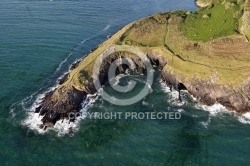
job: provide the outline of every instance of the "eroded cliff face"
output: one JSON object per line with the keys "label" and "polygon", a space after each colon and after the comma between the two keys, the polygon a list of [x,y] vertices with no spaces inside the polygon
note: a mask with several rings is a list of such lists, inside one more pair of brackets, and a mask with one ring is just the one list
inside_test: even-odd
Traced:
{"label": "eroded cliff face", "polygon": [[[61,82],[63,84],[53,91],[48,93],[43,100],[40,106],[36,108],[36,112],[45,117],[43,117],[42,121],[45,127],[49,127],[54,125],[58,120],[66,118],[66,120],[69,116],[69,113],[78,112],[82,108],[81,104],[86,98],[87,94],[94,94],[99,90],[95,88],[94,83],[94,79],[90,78],[87,85],[86,83],[82,89],[78,89],[73,86],[66,86]],[[146,73],[146,68],[144,63],[139,57],[131,55],[127,53],[118,52],[110,56],[103,62],[99,72],[99,79],[102,86],[108,82],[108,71],[110,67],[110,64],[116,60],[121,58],[125,59],[128,58],[135,64],[135,68],[130,72],[139,74],[140,73]],[[159,54],[153,55],[155,54],[148,54],[147,56],[152,64],[153,65],[157,65],[161,70],[167,64],[167,60],[164,56],[160,56]],[[124,73],[129,66],[122,64],[117,64],[117,74]],[[65,83],[69,77],[63,79]]]}
{"label": "eroded cliff face", "polygon": [[[169,86],[173,86],[177,90],[185,89],[196,98],[198,102],[208,105],[212,105],[217,102],[223,105],[230,110],[240,113],[250,112],[250,47],[249,43],[243,35],[236,33],[230,36],[221,37],[207,41],[194,41],[186,38],[180,28],[183,23],[190,13],[186,11],[179,11],[175,12],[170,12],[160,13],[135,22],[128,25],[121,29],[109,39],[100,45],[80,62],[73,66],[72,71],[61,80],[58,88],[46,95],[41,104],[36,110],[44,118],[42,119],[44,126],[53,126],[57,120],[68,117],[69,112],[78,112],[81,108],[81,104],[88,94],[94,94],[99,90],[95,88],[94,83],[93,70],[95,70],[95,62],[99,56],[109,48],[115,45],[128,45],[140,49],[150,60],[152,64],[158,66],[162,72],[161,77]],[[145,73],[146,69],[144,63],[139,57],[124,51],[116,51],[103,61],[98,75],[100,81],[102,85],[108,82],[108,72],[111,63],[118,59],[125,58],[131,59],[135,66],[136,72]],[[122,64],[117,64],[117,73],[122,73],[129,67]]]}
{"label": "eroded cliff face", "polygon": [[178,78],[177,76],[170,71],[163,70],[162,74],[162,78],[166,84],[170,86],[174,86],[175,89],[180,90],[186,90],[196,98],[198,102],[206,105],[210,106],[216,103],[216,102],[219,103],[224,106],[228,109],[232,111],[236,111],[238,113],[245,113],[249,111],[250,111],[250,82],[246,83],[241,86],[238,87],[238,89],[233,89],[227,86],[223,85],[219,85],[215,83],[214,84],[212,80],[199,80],[194,78],[193,80],[187,80]]}
{"label": "eroded cliff face", "polygon": [[56,122],[57,121],[64,118],[68,118],[69,111],[70,112],[74,112],[77,110],[79,111],[81,108],[81,104],[84,99],[85,98],[87,93],[78,90],[73,87],[65,87],[63,86],[47,94],[42,103],[40,107],[36,108],[36,112],[43,116],[42,122],[47,126],[53,126]]}
{"label": "eroded cliff face", "polygon": [[[243,85],[238,87],[238,89],[233,89],[227,86],[223,85],[219,85],[215,83],[212,79],[205,80],[201,80],[193,78],[191,80],[184,77],[179,77],[175,75],[173,71],[168,69],[168,59],[164,56],[154,52],[148,55],[148,57],[151,61],[152,65],[157,65],[161,70],[161,78],[167,85],[172,86],[178,91],[182,90],[186,90],[196,98],[199,103],[205,104],[210,106],[217,102],[221,104],[230,110],[235,111],[238,113],[244,113],[250,111],[250,80],[246,80]],[[93,94],[97,92],[91,79],[88,85],[84,88],[89,90],[84,91],[74,88],[74,86],[68,87],[62,86],[54,91],[47,94],[40,106],[36,110],[42,116],[44,116],[42,120],[45,126],[53,126],[57,120],[64,118],[68,118],[70,112],[78,112],[81,108],[81,104],[86,97],[87,94]],[[107,74],[111,63],[119,58],[126,58],[126,56],[121,53],[107,59],[103,64],[101,68],[99,77],[102,84],[108,83],[108,78]],[[131,58],[136,65],[136,71],[144,74],[146,69],[144,65],[138,57]],[[117,71],[119,73],[124,73],[128,66],[119,65]]]}

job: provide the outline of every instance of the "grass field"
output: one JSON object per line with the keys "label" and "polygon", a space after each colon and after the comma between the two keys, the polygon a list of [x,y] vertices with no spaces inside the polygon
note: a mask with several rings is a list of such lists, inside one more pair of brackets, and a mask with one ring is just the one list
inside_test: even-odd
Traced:
{"label": "grass field", "polygon": [[[226,4],[219,3],[212,7],[202,8],[200,9],[196,12],[192,13],[189,15],[181,26],[181,30],[182,30],[184,34],[188,39],[195,40],[207,41],[218,37],[230,35],[237,33],[238,25],[238,20],[241,16],[240,11],[241,9],[239,5],[229,5],[226,8]],[[230,3],[229,1],[228,4]]]}
{"label": "grass field", "polygon": [[137,22],[128,30],[123,34],[121,40],[123,45],[124,44],[141,46],[147,46],[151,47],[160,46],[164,44],[164,34],[166,34],[167,27],[166,23],[166,16],[161,14],[156,14],[155,16],[149,17]]}
{"label": "grass field", "polygon": [[[170,70],[179,78],[191,81],[195,79],[204,80],[209,80],[214,79],[215,83],[220,85],[237,86],[241,84],[250,77],[250,47],[244,35],[237,33],[238,23],[241,13],[237,13],[243,8],[238,4],[232,5],[233,0],[228,0],[222,3],[217,3],[213,6],[202,8],[195,12],[190,14],[186,11],[181,11],[160,13],[134,22],[124,27],[110,38],[99,46],[96,50],[91,53],[82,61],[78,67],[71,72],[69,78],[62,86],[73,86],[78,89],[85,90],[85,82],[89,80],[92,74],[95,59],[108,48],[115,44],[122,45],[131,45],[139,48],[146,53],[149,54],[156,52],[167,59],[169,63],[165,66],[165,70]],[[82,78],[82,73],[87,73],[88,78]]]}

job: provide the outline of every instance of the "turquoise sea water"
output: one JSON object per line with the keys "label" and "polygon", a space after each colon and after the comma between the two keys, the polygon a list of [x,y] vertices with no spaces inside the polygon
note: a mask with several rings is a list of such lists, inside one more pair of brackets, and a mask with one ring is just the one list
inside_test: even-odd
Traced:
{"label": "turquoise sea water", "polygon": [[[168,111],[181,112],[182,116],[181,120],[93,120],[87,119],[81,121],[79,131],[72,135],[58,136],[57,132],[50,131],[45,134],[40,134],[21,124],[27,117],[27,112],[37,96],[56,84],[57,78],[67,71],[71,63],[87,54],[93,48],[105,40],[108,36],[130,22],[157,12],[180,9],[196,10],[193,0],[127,0],[119,1],[111,0],[107,1],[65,0],[60,1],[30,0],[0,0],[0,88],[0,165],[174,165],[249,165],[250,143],[250,125],[246,119],[218,111],[205,111],[197,108],[193,105],[178,106],[169,102],[169,93],[165,92],[160,82],[156,78],[153,87],[153,92],[144,99],[144,101],[128,107],[121,107],[112,105],[99,98],[88,110],[89,112],[144,111],[153,112]],[[110,87],[105,88],[111,93]]]}

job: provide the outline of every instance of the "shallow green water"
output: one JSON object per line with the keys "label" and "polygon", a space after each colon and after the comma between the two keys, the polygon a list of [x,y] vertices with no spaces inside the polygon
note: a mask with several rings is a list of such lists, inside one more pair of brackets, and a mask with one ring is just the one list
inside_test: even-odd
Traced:
{"label": "shallow green water", "polygon": [[[109,120],[94,120],[86,119],[81,121],[79,130],[72,135],[67,135],[59,137],[57,132],[51,131],[42,135],[21,124],[27,117],[27,112],[37,96],[56,84],[57,78],[67,71],[70,64],[85,54],[106,39],[106,37],[128,23],[135,20],[160,11],[182,9],[196,10],[193,1],[170,0],[166,1],[131,0],[125,1],[67,1],[1,0],[0,5],[0,73],[1,78],[0,85],[1,89],[0,96],[0,165],[140,165],[248,165],[250,148],[250,128],[249,124],[240,123],[239,117],[220,112],[215,114],[196,108],[192,105],[177,106],[169,102],[169,93],[165,92],[163,87],[156,78],[152,88],[153,92],[144,99],[144,101],[131,106],[125,107],[114,106],[100,98],[87,110],[91,112],[124,112],[129,111],[138,112],[142,111],[155,112],[167,111],[172,112],[181,112],[182,116],[181,120],[133,120],[129,119]],[[108,92],[115,94],[110,87],[105,87]]]}

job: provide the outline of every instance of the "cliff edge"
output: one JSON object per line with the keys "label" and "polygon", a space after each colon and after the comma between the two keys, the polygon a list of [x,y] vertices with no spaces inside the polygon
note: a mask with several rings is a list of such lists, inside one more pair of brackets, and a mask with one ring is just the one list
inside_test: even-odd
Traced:
{"label": "cliff edge", "polygon": [[[207,105],[212,105],[217,102],[223,105],[230,110],[240,113],[250,112],[250,46],[248,41],[250,32],[249,27],[248,1],[240,0],[226,0],[222,1],[202,0],[196,0],[200,7],[196,12],[180,11],[159,13],[134,22],[122,28],[110,38],[99,46],[88,55],[78,64],[72,70],[60,84],[57,89],[47,94],[40,105],[36,110],[43,118],[43,122],[45,126],[54,125],[58,119],[67,118],[69,113],[75,111],[79,111],[82,102],[87,94],[92,94],[97,91],[94,85],[93,71],[95,62],[98,57],[109,48],[115,45],[127,45],[138,48],[150,59],[151,63],[159,66],[162,70],[161,79],[178,90],[184,89],[188,91],[200,102]],[[136,65],[136,68],[143,72],[146,68],[136,56],[125,51],[120,51],[114,53],[104,60],[98,75],[102,85],[107,82],[107,75],[110,64],[117,59],[130,57]],[[118,72],[123,72],[126,67],[120,66]]]}

